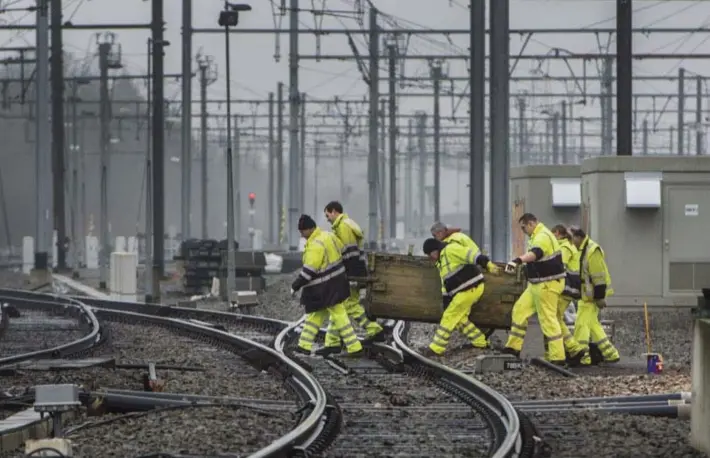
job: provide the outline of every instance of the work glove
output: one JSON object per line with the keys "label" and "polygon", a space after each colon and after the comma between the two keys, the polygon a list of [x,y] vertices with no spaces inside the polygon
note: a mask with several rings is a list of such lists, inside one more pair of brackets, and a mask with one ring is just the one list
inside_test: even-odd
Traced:
{"label": "work glove", "polygon": [[500,275],[500,268],[492,262],[488,262],[487,267],[488,272],[492,274],[493,275]]}
{"label": "work glove", "polygon": [[290,290],[290,293],[291,297],[294,297],[296,293],[296,289],[295,291],[292,287]]}
{"label": "work glove", "polygon": [[350,288],[353,289],[358,288],[358,283],[356,282],[350,281],[349,284]]}
{"label": "work glove", "polygon": [[607,304],[605,299],[599,299],[595,301],[595,303],[600,310],[606,308]]}
{"label": "work glove", "polygon": [[523,263],[520,259],[520,258],[516,258],[506,264],[505,268],[505,272],[509,274],[515,274],[519,265]]}

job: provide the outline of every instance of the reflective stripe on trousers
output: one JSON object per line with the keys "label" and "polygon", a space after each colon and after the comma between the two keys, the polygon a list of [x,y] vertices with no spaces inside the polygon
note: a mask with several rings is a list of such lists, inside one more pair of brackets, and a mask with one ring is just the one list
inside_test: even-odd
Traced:
{"label": "reflective stripe on trousers", "polygon": [[[355,288],[351,288],[351,293],[349,298],[344,302],[344,306],[349,317],[357,323],[361,327],[366,330],[366,336],[371,337],[384,330],[376,321],[371,321],[367,318],[365,310],[360,303],[359,298],[359,289]],[[330,347],[340,346],[340,335],[335,331],[332,322],[328,325],[328,330],[325,339],[325,346]]]}
{"label": "reflective stripe on trousers", "polygon": [[449,305],[443,313],[439,326],[436,330],[429,348],[436,353],[440,354],[444,353],[448,344],[453,330],[458,330],[466,335],[471,344],[478,347],[484,347],[487,343],[485,337],[482,333],[468,318],[472,308],[480,299],[484,291],[484,284],[481,284],[476,287],[456,294]]}
{"label": "reflective stripe on trousers", "polygon": [[329,319],[343,341],[349,353],[361,350],[362,346],[356,336],[348,317],[343,302],[332,307],[307,314],[303,329],[299,339],[298,346],[307,351],[311,351],[313,347],[316,336],[326,319]]}
{"label": "reflective stripe on trousers", "polygon": [[[580,344],[588,346],[590,341],[596,344],[606,361],[610,361],[619,359],[619,352],[610,341],[599,320],[599,310],[595,303],[587,300],[581,300],[578,304],[578,311],[575,326],[575,331],[574,335]],[[592,361],[588,353],[582,360],[582,364],[588,364]]]}
{"label": "reflective stripe on trousers", "polygon": [[563,287],[562,283],[556,284],[543,283],[538,285],[529,285],[514,305],[512,313],[512,326],[505,346],[521,352],[530,317],[537,313],[539,323],[547,344],[549,360],[554,361],[564,361],[566,358],[557,310],[560,293]]}

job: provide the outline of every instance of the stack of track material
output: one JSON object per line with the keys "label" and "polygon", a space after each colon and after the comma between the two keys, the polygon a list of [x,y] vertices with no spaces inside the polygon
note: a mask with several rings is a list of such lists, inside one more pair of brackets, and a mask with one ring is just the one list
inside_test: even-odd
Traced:
{"label": "stack of track material", "polygon": [[[236,251],[235,256],[235,270],[236,282],[235,287],[236,291],[251,291],[262,292],[265,288],[266,282],[264,277],[266,264],[266,258],[264,252],[258,251]],[[227,246],[225,240],[220,243],[221,258],[220,277],[220,285],[222,297],[226,297],[226,290],[227,258]],[[237,246],[235,241],[235,247]]]}
{"label": "stack of track material", "polygon": [[[220,274],[221,260],[222,258],[220,248],[221,242],[214,240],[207,240],[189,239],[181,243],[179,253],[174,259],[179,262],[183,262],[183,275],[182,280],[183,292],[188,295],[197,295],[202,294],[209,290],[212,284],[212,279]],[[226,240],[223,245],[226,247]]]}
{"label": "stack of track material", "polygon": [[[440,278],[437,270],[428,257],[375,252],[368,254],[368,264],[369,274],[367,278],[356,279],[367,288],[367,297],[363,304],[372,317],[432,323],[439,323],[443,312]],[[515,276],[502,273],[497,276],[485,273],[485,291],[481,299],[472,309],[470,319],[480,327],[488,329],[510,329],[513,304],[523,292],[526,282],[523,272],[520,268]],[[502,270],[506,264],[496,263]]]}

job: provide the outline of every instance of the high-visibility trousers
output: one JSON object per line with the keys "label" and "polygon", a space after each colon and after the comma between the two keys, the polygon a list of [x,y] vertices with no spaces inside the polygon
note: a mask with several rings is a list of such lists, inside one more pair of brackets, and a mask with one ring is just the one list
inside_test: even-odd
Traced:
{"label": "high-visibility trousers", "polygon": [[474,347],[485,348],[487,345],[487,340],[483,332],[476,327],[468,318],[471,312],[472,307],[479,301],[484,291],[484,284],[482,283],[476,287],[456,294],[444,312],[429,348],[434,352],[438,354],[444,354],[452,333],[456,330],[464,334]]}
{"label": "high-visibility trousers", "polygon": [[583,345],[578,342],[569,330],[564,318],[565,312],[572,300],[570,297],[562,295],[558,302],[558,320],[560,324],[561,331],[563,338],[564,348],[571,356],[576,355],[581,351],[585,351],[588,345]]}
{"label": "high-visibility trousers", "polygon": [[[620,360],[619,352],[609,339],[602,326],[599,319],[599,309],[593,301],[587,299],[583,299],[578,302],[578,310],[575,325],[575,330],[574,337],[582,345],[588,346],[590,342],[595,344],[602,354],[604,361],[610,362]],[[582,364],[591,364],[591,358],[588,352],[581,361]]]}
{"label": "high-visibility trousers", "polygon": [[513,306],[511,328],[506,346],[518,352],[522,349],[530,317],[537,314],[540,325],[545,341],[547,358],[551,361],[565,361],[566,359],[560,322],[558,318],[558,304],[564,285],[564,280],[555,280],[536,284],[529,284],[523,293]]}
{"label": "high-visibility trousers", "polygon": [[[359,287],[351,288],[349,298],[343,303],[345,307],[347,315],[362,328],[365,329],[367,337],[371,337],[376,335],[383,331],[383,327],[375,321],[369,320],[363,307],[360,303],[360,298]],[[341,345],[341,339],[336,327],[331,320],[325,338],[325,347],[337,347]]]}
{"label": "high-visibility trousers", "polygon": [[347,352],[350,353],[362,350],[362,346],[351,324],[343,303],[340,303],[332,307],[307,314],[299,340],[298,346],[307,351],[311,351],[319,331],[324,322],[329,319],[335,331],[344,342]]}

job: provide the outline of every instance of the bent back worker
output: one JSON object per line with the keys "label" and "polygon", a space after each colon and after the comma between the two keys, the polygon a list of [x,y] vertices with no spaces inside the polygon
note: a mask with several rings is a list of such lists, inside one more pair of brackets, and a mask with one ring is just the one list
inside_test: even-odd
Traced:
{"label": "bent back worker", "polygon": [[[325,216],[332,226],[333,233],[339,239],[343,246],[342,257],[346,272],[348,277],[367,277],[367,269],[364,251],[364,235],[361,227],[344,212],[342,204],[336,201],[332,201],[325,206],[324,210]],[[349,288],[350,293],[344,304],[348,316],[366,330],[367,340],[372,341],[383,341],[385,336],[383,327],[368,318],[364,308],[360,303],[360,295],[358,285],[351,282]],[[340,337],[331,323],[325,338],[325,347],[316,353],[325,355],[339,353],[341,349]]]}
{"label": "bent back worker", "polygon": [[[578,311],[575,326],[575,338],[582,344],[595,344],[601,353],[605,363],[617,363],[620,359],[619,352],[609,339],[600,323],[599,316],[600,311],[606,307],[606,298],[612,295],[611,277],[605,259],[604,250],[581,229],[574,228],[572,232],[572,241],[579,248],[581,261],[580,272],[582,284],[581,299],[578,305]],[[587,365],[592,364],[591,355],[589,351],[582,360],[582,364]]]}
{"label": "bent back worker", "polygon": [[469,236],[462,232],[460,228],[451,228],[441,222],[436,221],[431,227],[430,232],[435,239],[446,243],[457,243],[462,245],[465,247],[478,250],[478,246],[476,244]]}
{"label": "bent back worker", "polygon": [[447,243],[431,238],[425,241],[423,245],[423,252],[434,261],[440,275],[441,280],[444,311],[432,342],[425,352],[425,356],[437,356],[444,353],[454,330],[458,330],[466,336],[473,347],[481,349],[489,348],[489,344],[484,333],[475,326],[469,319],[472,307],[480,300],[484,290],[484,276],[480,268],[485,268],[492,273],[498,274],[500,269],[476,248],[468,248],[456,243]]}
{"label": "bent back worker", "polygon": [[513,306],[511,330],[503,352],[520,358],[529,320],[532,315],[537,314],[540,326],[545,340],[546,348],[545,357],[553,364],[562,366],[567,365],[561,330],[557,312],[559,300],[564,288],[565,270],[558,241],[546,226],[538,221],[536,216],[530,213],[524,213],[518,221],[522,231],[529,236],[528,251],[521,256],[510,261],[506,267],[506,273],[515,273],[519,265],[525,264],[528,286]]}
{"label": "bent back worker", "polygon": [[561,295],[558,303],[557,314],[563,338],[564,345],[567,356],[567,362],[571,365],[576,365],[580,363],[587,350],[587,346],[579,343],[569,330],[565,321],[565,313],[571,301],[580,299],[581,295],[581,280],[579,271],[580,267],[580,254],[577,248],[571,241],[571,236],[564,225],[558,224],[552,228],[552,232],[558,241],[562,255],[562,258],[565,269],[565,283],[563,292]]}
{"label": "bent back worker", "polygon": [[307,215],[302,215],[298,222],[298,229],[302,237],[307,239],[303,254],[303,266],[299,275],[293,283],[291,291],[292,296],[301,289],[301,302],[307,314],[296,352],[310,355],[317,335],[325,320],[329,318],[333,329],[343,341],[349,355],[360,355],[363,350],[362,345],[358,339],[347,315],[344,305],[350,294],[349,284],[342,260],[342,244],[334,234],[320,230],[313,219]]}

